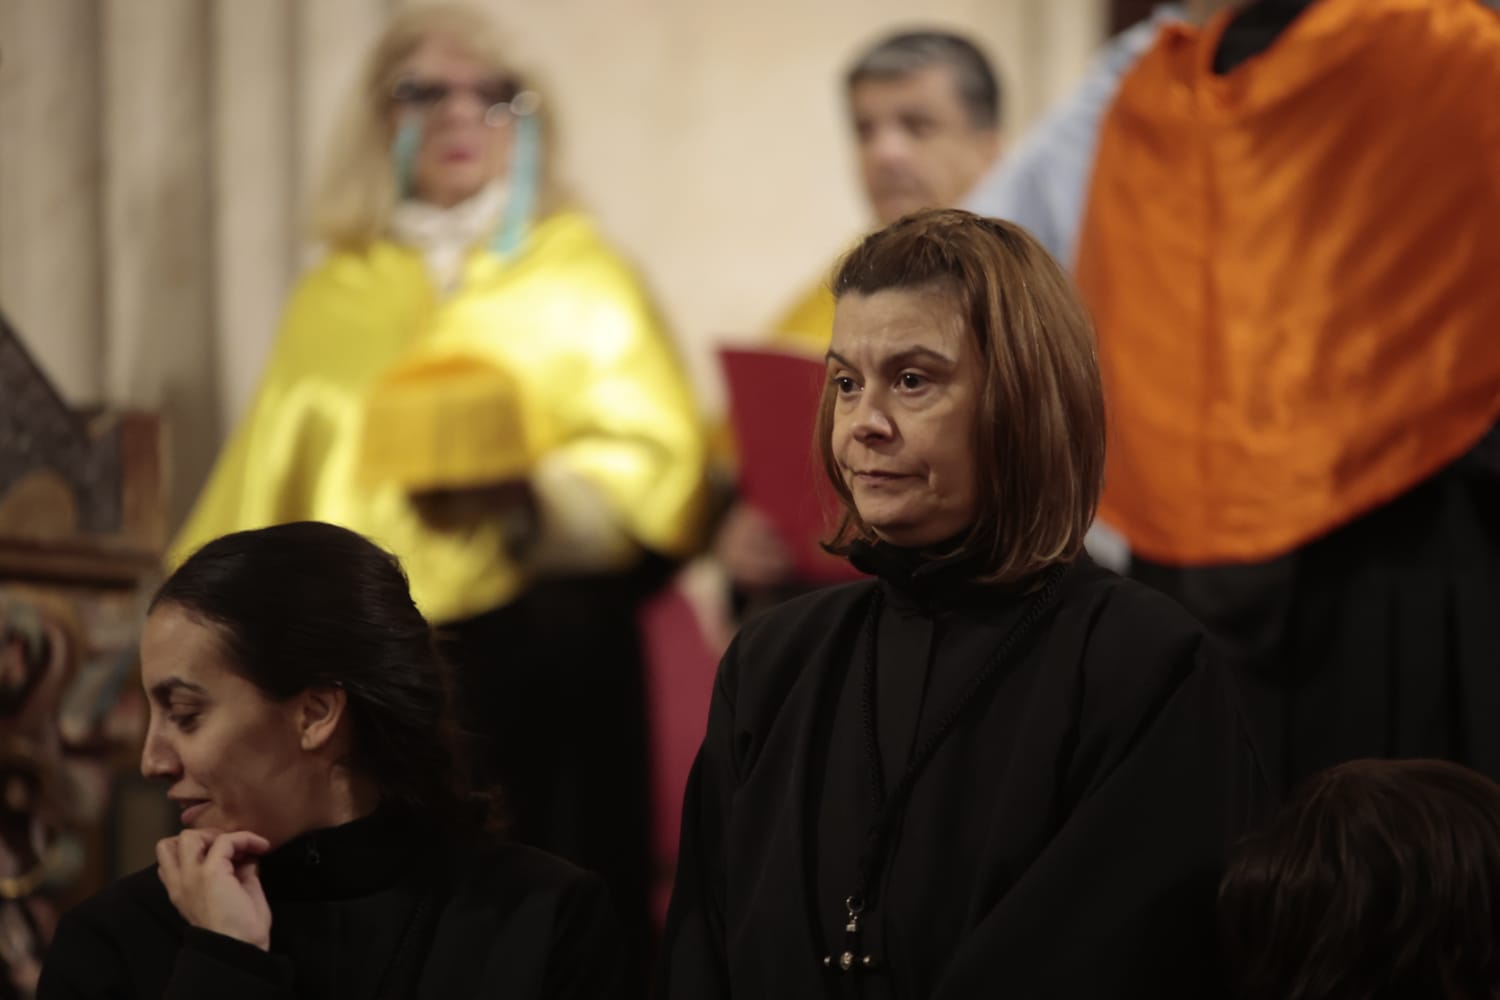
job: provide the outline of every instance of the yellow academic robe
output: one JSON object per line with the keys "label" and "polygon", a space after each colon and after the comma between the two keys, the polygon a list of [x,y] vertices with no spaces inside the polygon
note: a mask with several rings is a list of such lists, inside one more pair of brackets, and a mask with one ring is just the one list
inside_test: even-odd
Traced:
{"label": "yellow academic robe", "polygon": [[830,343],[836,302],[825,280],[810,289],[775,323],[771,341],[774,346],[804,351],[820,359],[826,354]]}
{"label": "yellow academic robe", "polygon": [[527,438],[598,491],[623,529],[642,547],[677,557],[693,549],[702,527],[705,445],[694,399],[672,346],[635,275],[580,212],[565,210],[537,223],[520,255],[507,263],[483,248],[469,253],[458,292],[440,298],[419,251],[385,240],[362,252],[333,254],[303,279],[290,300],[275,348],[249,413],[228,444],[168,557],[174,565],[206,541],[225,533],[302,519],[330,521],[365,534],[401,558],[419,608],[436,623],[457,620],[505,605],[525,588],[529,570],[510,556],[499,517],[477,517],[439,529],[423,522],[404,487],[393,481],[372,481],[367,466],[371,447],[362,437],[371,391],[412,355],[473,357],[513,375],[524,399]]}

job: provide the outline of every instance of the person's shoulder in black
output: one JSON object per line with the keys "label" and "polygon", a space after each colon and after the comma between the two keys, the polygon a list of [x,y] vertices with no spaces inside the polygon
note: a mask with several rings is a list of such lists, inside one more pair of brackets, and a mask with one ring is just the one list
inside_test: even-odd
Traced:
{"label": "person's shoulder in black", "polygon": [[[474,991],[435,989],[431,996],[509,996],[547,998],[613,998],[622,994],[625,963],[622,933],[615,908],[603,879],[552,855],[519,844],[504,843],[487,847],[474,858],[448,905],[430,956],[423,986],[438,982],[446,962],[463,963],[471,947],[485,955],[481,977],[474,985]],[[480,964],[468,958],[477,973]]]}
{"label": "person's shoulder in black", "polygon": [[847,639],[849,626],[856,626],[876,584],[872,581],[858,581],[802,593],[752,616],[738,629],[721,663],[717,682],[726,695],[741,692],[756,699],[758,714],[772,714],[805,672],[811,651]]}
{"label": "person's shoulder in black", "polygon": [[179,949],[193,946],[183,938],[188,928],[171,903],[153,865],[116,881],[62,916],[45,959],[37,996],[51,998],[132,997],[154,987],[159,996],[164,989]]}
{"label": "person's shoulder in black", "polygon": [[1184,719],[1213,719],[1234,723],[1217,734],[1225,741],[1224,758],[1242,761],[1248,770],[1240,777],[1251,813],[1258,815],[1267,808],[1272,793],[1248,724],[1238,686],[1230,674],[1223,648],[1198,620],[1173,599],[1152,588],[1100,567],[1085,557],[1076,562],[1065,577],[1056,621],[1048,627],[1048,661],[1056,665],[1072,663],[1078,672],[1078,732],[1113,745],[1122,756],[1135,750],[1134,741],[1169,708],[1192,702],[1196,707]]}
{"label": "person's shoulder in black", "polygon": [[63,916],[46,957],[37,997],[58,1000],[67,998],[185,997],[196,995],[193,990],[211,986],[213,995],[233,1000],[287,995],[293,979],[289,961],[237,939],[188,926],[173,906],[154,865],[120,879]]}
{"label": "person's shoulder in black", "polygon": [[1076,661],[1090,683],[1107,687],[1116,696],[1136,690],[1141,698],[1181,684],[1185,672],[1205,669],[1217,673],[1223,669],[1220,651],[1205,627],[1176,601],[1155,589],[1099,566],[1085,555],[1072,564],[1062,582],[1055,621],[1046,627],[1053,642],[1077,642]]}

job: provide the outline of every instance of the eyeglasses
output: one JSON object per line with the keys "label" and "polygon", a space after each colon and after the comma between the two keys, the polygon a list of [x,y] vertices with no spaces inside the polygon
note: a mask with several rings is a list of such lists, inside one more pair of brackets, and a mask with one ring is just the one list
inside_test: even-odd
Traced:
{"label": "eyeglasses", "polygon": [[455,84],[441,80],[404,77],[395,84],[391,93],[391,101],[402,110],[425,115],[435,110],[454,94],[468,94],[484,108],[484,121],[491,126],[503,125],[513,118],[534,114],[540,106],[541,98],[535,91],[522,89],[514,80],[506,78],[492,78],[470,85]]}

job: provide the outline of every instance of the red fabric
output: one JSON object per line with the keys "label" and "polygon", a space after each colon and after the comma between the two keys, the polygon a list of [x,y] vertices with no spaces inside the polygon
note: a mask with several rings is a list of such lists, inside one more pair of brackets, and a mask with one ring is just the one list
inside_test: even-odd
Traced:
{"label": "red fabric", "polygon": [[793,559],[796,578],[811,583],[841,582],[861,577],[846,560],[829,555],[819,545],[836,527],[838,503],[821,467],[814,436],[818,403],[827,372],[824,361],[784,351],[726,349],[719,352],[728,385],[732,429],[739,451],[738,491],[743,501],[767,517]]}
{"label": "red fabric", "polygon": [[640,617],[645,656],[651,775],[651,850],[653,866],[650,905],[659,929],[663,925],[672,887],[681,820],[682,800],[689,772],[705,732],[711,693],[720,653],[708,641],[692,606],[676,584],[664,588],[641,608]]}

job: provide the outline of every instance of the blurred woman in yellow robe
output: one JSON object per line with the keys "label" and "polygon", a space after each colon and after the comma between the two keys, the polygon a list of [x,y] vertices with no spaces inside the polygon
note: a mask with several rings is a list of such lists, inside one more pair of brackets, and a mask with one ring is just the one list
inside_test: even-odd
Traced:
{"label": "blurred woman in yellow robe", "polygon": [[423,614],[443,626],[465,685],[460,695],[482,743],[482,771],[504,783],[519,837],[605,873],[628,920],[644,912],[645,833],[644,725],[633,608],[667,565],[698,543],[705,447],[695,403],[672,346],[638,278],[581,212],[564,206],[548,169],[548,96],[515,69],[485,18],[466,8],[423,5],[397,16],[374,48],[335,148],[313,223],[330,253],[297,286],[251,410],[231,439],[170,554],[174,563],[223,532],[306,519],[330,521],[363,533],[400,556]]}

